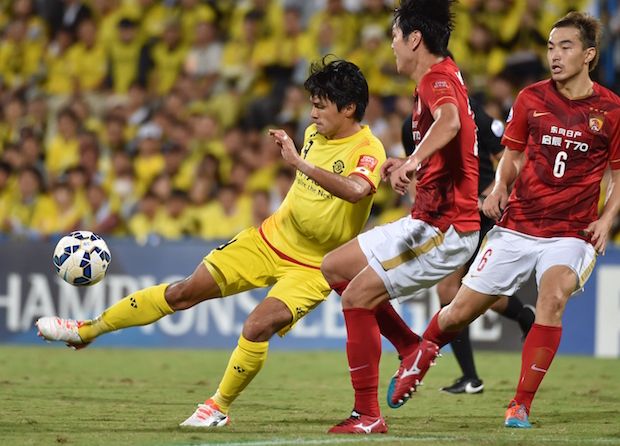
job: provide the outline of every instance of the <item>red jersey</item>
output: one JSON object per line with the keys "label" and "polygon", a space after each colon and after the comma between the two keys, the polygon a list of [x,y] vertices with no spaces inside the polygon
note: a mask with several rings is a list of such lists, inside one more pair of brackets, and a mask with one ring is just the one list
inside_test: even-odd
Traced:
{"label": "red jersey", "polygon": [[526,161],[516,182],[499,225],[527,234],[542,237],[569,236],[589,240],[582,231],[597,218],[597,208],[600,192],[600,183],[606,167],[610,164],[612,169],[620,169],[620,97],[595,82],[592,95],[584,99],[570,100],[560,93],[551,79],[534,84],[522,90],[514,103],[502,141],[505,146],[514,150],[525,151]]}
{"label": "red jersey", "polygon": [[434,65],[421,79],[414,95],[414,112],[412,118],[413,141],[418,145],[434,122],[433,113],[441,104],[452,103],[458,108],[461,127],[456,136],[444,147],[423,161],[420,166],[417,173],[416,199],[411,214],[413,218],[419,219],[435,226],[445,232],[451,224],[459,233],[480,230],[480,220],[477,202],[478,193],[479,165],[477,157],[476,129],[465,86],[459,69],[450,57]]}

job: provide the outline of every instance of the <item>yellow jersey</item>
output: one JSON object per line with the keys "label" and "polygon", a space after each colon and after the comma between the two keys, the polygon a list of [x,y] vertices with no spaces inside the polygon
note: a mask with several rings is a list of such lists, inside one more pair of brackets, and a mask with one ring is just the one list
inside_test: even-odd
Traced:
{"label": "yellow jersey", "polygon": [[266,241],[278,254],[298,263],[318,268],[325,254],[357,236],[364,226],[369,216],[373,199],[373,195],[380,181],[380,168],[386,158],[384,146],[371,132],[368,126],[363,126],[361,130],[349,137],[329,140],[318,132],[316,126],[313,124],[306,129],[301,155],[309,162],[320,168],[345,176],[359,175],[372,185],[372,193],[356,203],[350,203],[331,194],[302,172],[297,171],[295,180],[283,202],[277,211],[263,222],[260,231]]}

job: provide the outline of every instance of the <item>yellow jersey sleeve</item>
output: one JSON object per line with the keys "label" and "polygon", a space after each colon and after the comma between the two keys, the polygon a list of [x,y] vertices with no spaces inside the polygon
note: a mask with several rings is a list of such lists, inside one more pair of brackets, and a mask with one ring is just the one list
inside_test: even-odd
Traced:
{"label": "yellow jersey sleeve", "polygon": [[349,137],[335,140],[328,140],[318,132],[315,125],[311,125],[306,131],[301,156],[318,167],[343,176],[357,175],[363,178],[371,184],[372,192],[368,196],[356,203],[351,203],[334,196],[323,188],[315,181],[298,170],[295,180],[280,208],[262,223],[261,233],[268,243],[273,249],[298,263],[319,268],[323,255],[357,236],[364,227],[370,213],[374,193],[380,181],[380,168],[386,157],[383,145],[371,132],[368,126],[363,126],[361,130]]}

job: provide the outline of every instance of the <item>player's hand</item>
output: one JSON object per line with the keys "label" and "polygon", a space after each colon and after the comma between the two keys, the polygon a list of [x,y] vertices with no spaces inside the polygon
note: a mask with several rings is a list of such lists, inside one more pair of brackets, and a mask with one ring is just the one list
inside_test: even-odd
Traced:
{"label": "player's hand", "polygon": [[384,163],[381,168],[380,173],[382,181],[387,181],[390,177],[391,172],[396,169],[400,167],[407,159],[393,158],[388,158]]}
{"label": "player's hand", "polygon": [[588,227],[584,230],[585,234],[590,235],[590,240],[598,254],[605,255],[606,245],[609,235],[612,223],[611,221],[607,221],[604,217],[589,224]]}
{"label": "player's hand", "polygon": [[491,193],[487,197],[484,201],[482,206],[482,210],[485,215],[489,218],[495,220],[499,220],[508,201],[508,193],[506,188],[499,187],[495,187]]}
{"label": "player's hand", "polygon": [[280,129],[269,129],[269,135],[273,137],[276,142],[281,149],[281,154],[284,160],[293,167],[298,168],[299,164],[302,159],[298,153],[293,141],[287,134],[284,130]]}
{"label": "player's hand", "polygon": [[415,177],[418,166],[418,162],[411,158],[409,158],[396,169],[391,171],[390,176],[390,180],[392,187],[398,194],[403,195],[407,194],[409,191],[409,185]]}

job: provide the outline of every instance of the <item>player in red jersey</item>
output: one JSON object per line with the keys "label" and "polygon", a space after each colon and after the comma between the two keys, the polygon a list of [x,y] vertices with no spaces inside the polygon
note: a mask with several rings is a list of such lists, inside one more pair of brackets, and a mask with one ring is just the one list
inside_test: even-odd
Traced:
{"label": "player in red jersey", "polygon": [[[521,371],[516,392],[506,411],[505,427],[531,428],[528,418],[533,398],[552,361],[560,342],[564,308],[571,295],[582,289],[593,269],[597,254],[604,254],[610,227],[620,207],[620,193],[617,186],[620,177],[620,97],[591,80],[589,73],[596,65],[600,38],[600,23],[584,13],[572,12],[555,23],[549,37],[547,57],[551,72],[551,79],[537,83],[521,91],[514,104],[502,142],[507,147],[497,169],[495,188],[483,204],[483,213],[500,221],[489,233],[453,302],[434,316],[422,337],[440,347],[451,341],[462,328],[481,314],[502,295],[510,295],[535,271],[538,288],[536,318],[523,346]],[[597,212],[601,178],[608,165],[612,168],[612,189],[600,217]],[[404,373],[396,378],[394,398],[400,398],[410,384],[411,377]],[[510,197],[507,189],[516,180]]]}
{"label": "player in red jersey", "polygon": [[381,415],[377,398],[378,374],[382,333],[394,344],[401,355],[406,356],[420,344],[426,352],[424,361],[432,361],[438,353],[437,345],[420,340],[394,311],[389,300],[433,285],[467,262],[476,248],[480,223],[477,200],[478,190],[478,169],[476,131],[466,89],[458,68],[450,57],[446,56],[449,36],[452,29],[451,0],[404,0],[395,13],[392,44],[398,70],[415,81],[417,88],[414,96],[413,135],[417,148],[407,159],[389,159],[382,169],[382,178],[389,179],[394,189],[401,194],[407,193],[414,177],[417,181],[415,203],[411,215],[392,223],[374,228],[328,254],[322,264],[322,270],[329,283],[341,296],[347,332],[347,354],[355,398],[354,409],[350,417],[330,429],[329,433],[383,433],[388,429]]}

